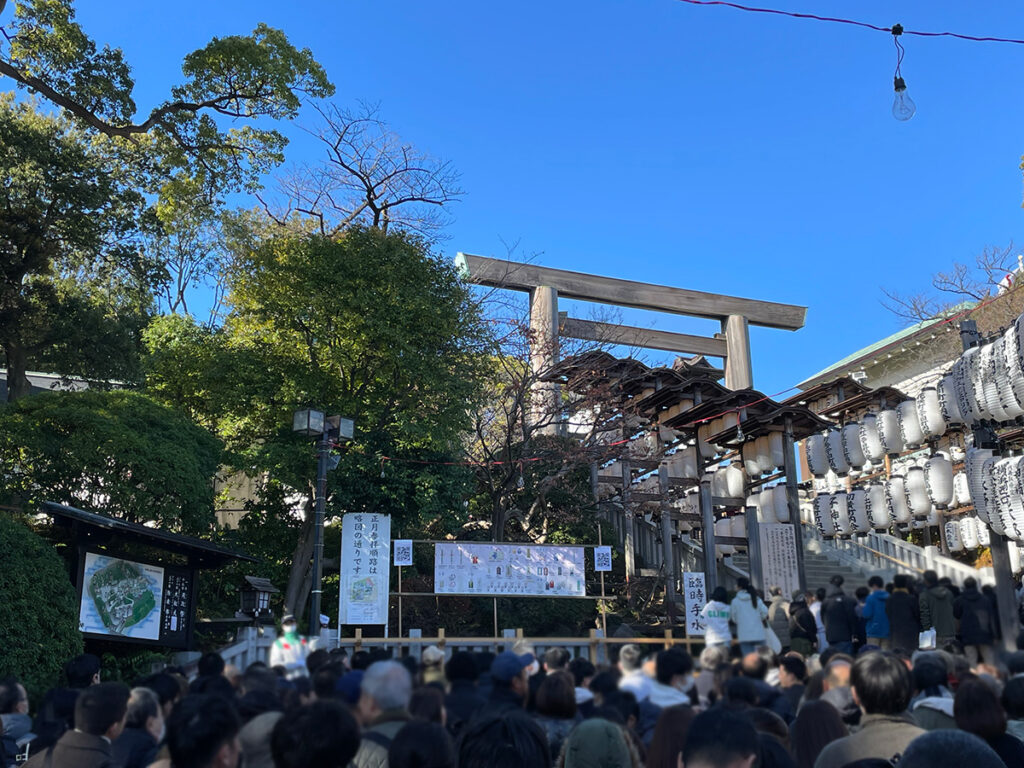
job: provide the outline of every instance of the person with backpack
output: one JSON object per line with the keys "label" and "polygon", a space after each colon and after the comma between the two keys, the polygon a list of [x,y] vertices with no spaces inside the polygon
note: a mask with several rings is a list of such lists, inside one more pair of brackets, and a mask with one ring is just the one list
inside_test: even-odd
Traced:
{"label": "person with backpack", "polygon": [[829,647],[834,647],[838,653],[853,655],[853,640],[858,628],[857,601],[844,593],[842,587],[844,580],[841,575],[836,574],[830,578],[830,585],[821,609],[821,615],[825,630],[826,639]]}

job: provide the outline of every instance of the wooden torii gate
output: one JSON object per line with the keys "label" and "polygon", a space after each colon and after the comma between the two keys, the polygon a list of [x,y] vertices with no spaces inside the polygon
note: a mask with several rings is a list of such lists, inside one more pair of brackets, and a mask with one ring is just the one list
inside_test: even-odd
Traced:
{"label": "wooden torii gate", "polygon": [[[793,331],[804,326],[806,307],[724,295],[576,272],[461,253],[456,256],[456,265],[468,280],[480,285],[530,293],[530,327],[538,342],[531,363],[535,371],[544,371],[557,361],[559,336],[642,348],[719,357],[725,360],[725,386],[730,389],[752,388],[753,382],[749,335],[749,324]],[[558,298],[566,298],[673,314],[720,320],[721,332],[708,337],[568,318],[559,323]],[[557,390],[548,390],[545,405],[556,405]]]}

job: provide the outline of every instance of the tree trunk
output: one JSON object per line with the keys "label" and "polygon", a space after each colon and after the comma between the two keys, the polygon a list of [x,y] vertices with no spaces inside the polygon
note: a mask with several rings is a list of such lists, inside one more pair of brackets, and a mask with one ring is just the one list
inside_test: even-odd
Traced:
{"label": "tree trunk", "polygon": [[25,349],[19,341],[9,338],[4,343],[7,373],[7,401],[12,402],[31,393],[31,384],[27,376],[27,365]]}
{"label": "tree trunk", "polygon": [[284,612],[294,614],[298,619],[303,613],[310,590],[313,552],[315,543],[315,522],[311,502],[307,502],[298,541],[294,550],[289,578],[285,593],[284,606]]}

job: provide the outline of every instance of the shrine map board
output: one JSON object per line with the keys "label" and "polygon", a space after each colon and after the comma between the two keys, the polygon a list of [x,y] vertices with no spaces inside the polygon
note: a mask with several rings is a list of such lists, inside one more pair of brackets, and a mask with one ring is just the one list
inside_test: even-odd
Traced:
{"label": "shrine map board", "polygon": [[435,593],[444,594],[584,597],[586,593],[584,573],[584,547],[535,546],[524,544],[469,543],[440,543],[435,546]]}

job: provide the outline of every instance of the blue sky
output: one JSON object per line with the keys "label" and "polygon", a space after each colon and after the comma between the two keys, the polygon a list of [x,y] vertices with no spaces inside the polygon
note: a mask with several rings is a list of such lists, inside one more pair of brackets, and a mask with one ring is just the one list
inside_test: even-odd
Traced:
{"label": "blue sky", "polygon": [[[336,103],[380,102],[384,118],[407,140],[456,164],[468,195],[457,207],[444,251],[504,256],[504,240],[543,265],[809,306],[806,328],[796,333],[754,328],[752,338],[756,387],[776,393],[902,325],[880,305],[882,286],[911,293],[928,287],[929,275],[956,260],[970,260],[985,246],[1021,241],[1024,103],[1018,74],[1024,65],[1024,47],[905,37],[904,78],[919,110],[912,121],[899,124],[890,114],[895,53],[890,35],[847,27],[686,5],[675,0],[572,0],[511,3],[388,1],[278,3],[232,0],[161,3],[79,2],[79,20],[97,40],[121,46],[134,67],[140,110],[155,104],[180,77],[181,57],[216,36],[250,31],[260,20],[284,29],[295,44],[310,47],[337,86]],[[900,22],[907,28],[1024,37],[1024,9],[1009,4],[849,3],[772,0],[772,7],[852,17],[882,25]],[[716,330],[709,321],[625,313],[625,322],[702,334]],[[315,160],[317,147],[292,127],[294,161]],[[568,303],[569,313],[586,318],[592,307]]]}

